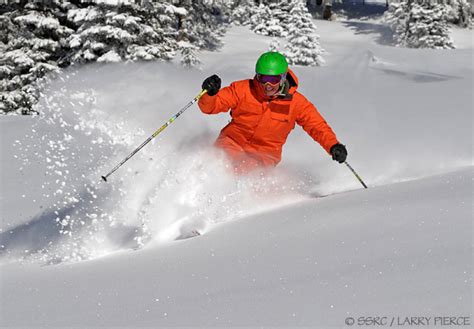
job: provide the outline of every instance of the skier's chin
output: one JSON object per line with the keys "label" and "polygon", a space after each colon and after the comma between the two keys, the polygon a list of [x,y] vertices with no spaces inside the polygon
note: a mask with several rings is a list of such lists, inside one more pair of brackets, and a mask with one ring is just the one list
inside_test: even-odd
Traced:
{"label": "skier's chin", "polygon": [[278,91],[278,89],[272,90],[265,90],[264,88],[264,95],[267,97],[272,97],[276,95]]}
{"label": "skier's chin", "polygon": [[259,83],[257,88],[258,88],[261,93],[264,97],[269,98],[273,97],[278,93],[279,87],[280,86],[278,86],[274,88],[266,88],[268,87]]}

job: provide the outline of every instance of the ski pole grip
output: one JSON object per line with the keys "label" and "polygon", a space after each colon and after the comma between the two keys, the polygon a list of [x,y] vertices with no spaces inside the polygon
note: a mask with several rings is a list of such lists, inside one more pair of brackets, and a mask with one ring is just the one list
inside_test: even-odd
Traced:
{"label": "ski pole grip", "polygon": [[206,89],[203,89],[200,93],[196,98],[196,100],[199,100],[202,96],[208,92]]}

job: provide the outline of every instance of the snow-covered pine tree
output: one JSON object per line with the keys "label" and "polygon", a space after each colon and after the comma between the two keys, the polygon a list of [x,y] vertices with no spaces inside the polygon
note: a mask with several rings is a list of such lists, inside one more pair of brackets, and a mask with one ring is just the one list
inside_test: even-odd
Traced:
{"label": "snow-covered pine tree", "polygon": [[182,65],[187,68],[195,67],[199,65],[201,63],[196,53],[198,50],[198,48],[190,43],[185,41],[180,41],[179,44],[181,51],[181,65]]}
{"label": "snow-covered pine tree", "polygon": [[283,2],[276,3],[272,2],[268,5],[272,13],[272,17],[278,21],[278,25],[281,27],[282,31],[279,36],[282,37],[286,37],[288,33],[288,26],[290,22],[291,18],[290,12],[294,4],[290,1],[281,1]]}
{"label": "snow-covered pine tree", "polygon": [[280,25],[283,27],[290,22],[291,15],[290,14],[291,9],[295,6],[293,1],[281,1],[276,3],[272,2],[268,4],[269,7],[272,11],[273,16],[279,20],[280,21]]}
{"label": "snow-covered pine tree", "polygon": [[315,66],[321,66],[324,62],[322,56],[323,50],[318,41],[319,37],[315,32],[316,27],[312,21],[311,16],[308,11],[304,0],[294,0],[292,8],[290,12],[291,18],[288,24],[289,33],[287,37],[288,43],[286,46],[285,55],[287,58],[289,63],[294,65]]}
{"label": "snow-covered pine tree", "polygon": [[265,4],[260,3],[260,5],[254,9],[254,13],[253,14],[250,18],[250,28],[253,32],[255,28],[255,27],[259,25],[264,20],[271,16],[271,12],[268,6],[264,5]]}
{"label": "snow-covered pine tree", "polygon": [[394,40],[396,45],[405,47],[414,48],[451,49],[455,47],[449,35],[449,30],[447,20],[447,6],[444,4],[435,4],[421,0],[409,0],[397,3],[391,2],[388,10],[385,15],[385,19],[390,25],[394,33]]}
{"label": "snow-covered pine tree", "polygon": [[[170,60],[175,56],[175,53],[179,48],[177,41],[178,39],[177,22],[181,21],[182,17],[186,14],[186,10],[164,2],[153,3],[149,2],[142,5],[123,5],[118,7],[118,12],[140,18],[141,26],[144,29],[138,33],[138,42],[132,45],[128,49],[128,59],[133,61],[136,60],[153,60],[157,59]],[[139,32],[139,29],[134,30]]]}
{"label": "snow-covered pine tree", "polygon": [[168,5],[168,8],[166,9],[166,13],[175,15],[178,19],[176,27],[176,40],[178,40],[178,48],[181,54],[180,64],[187,68],[197,66],[201,63],[197,55],[198,50],[199,52],[199,47],[193,44],[189,40],[190,36],[188,31],[185,25],[189,11],[182,7],[176,7],[173,5]]}
{"label": "snow-covered pine tree", "polygon": [[230,13],[227,12],[226,6],[215,1],[211,2],[203,0],[191,1],[182,0],[177,3],[186,9],[188,13],[182,23],[179,34],[184,36],[184,40],[188,41],[200,49],[215,50],[222,46],[221,38],[225,34],[228,23]]}
{"label": "snow-covered pine tree", "polygon": [[280,21],[273,13],[270,7],[261,3],[260,6],[256,8],[254,14],[251,18],[250,23],[252,31],[258,34],[269,36],[281,37],[286,35],[286,31],[281,25]]}
{"label": "snow-covered pine tree", "polygon": [[14,112],[26,114],[30,113],[32,105],[36,103],[39,97],[40,86],[44,81],[48,73],[59,72],[58,62],[64,53],[64,48],[67,43],[67,39],[72,32],[69,28],[61,24],[58,19],[61,15],[61,8],[54,4],[48,6],[31,3],[23,7],[18,5],[3,13],[0,17],[0,37],[1,41],[0,74],[0,112]]}
{"label": "snow-covered pine tree", "polygon": [[467,0],[453,0],[448,2],[448,9],[447,18],[448,22],[452,23],[464,28],[472,28],[472,24],[471,3]]}
{"label": "snow-covered pine tree", "polygon": [[238,25],[249,25],[252,17],[255,13],[257,7],[254,0],[243,0],[236,3],[231,13],[231,18],[230,18],[232,23]]}
{"label": "snow-covered pine tree", "polygon": [[389,6],[387,10],[384,15],[384,19],[393,31],[393,36],[395,45],[400,46],[404,43],[404,40],[408,25],[408,19],[410,15],[409,10],[408,3],[405,1],[396,2],[394,1],[389,3]]}
{"label": "snow-covered pine tree", "polygon": [[83,8],[74,9],[69,11],[67,18],[74,23],[77,30],[75,34],[71,36],[70,42],[70,46],[73,51],[71,61],[73,63],[82,63],[91,61],[95,61],[102,56],[111,60],[114,56],[116,61],[121,61],[121,56],[114,50],[120,47],[120,43],[124,42],[129,43],[132,41],[132,37],[128,32],[117,27],[106,24],[106,17],[109,7],[102,5],[97,6],[90,6]]}
{"label": "snow-covered pine tree", "polygon": [[[91,61],[106,62],[113,62],[125,60],[144,60],[163,59],[168,60],[174,57],[174,53],[178,46],[175,39],[167,37],[160,28],[152,28],[146,18],[151,12],[156,17],[160,17],[155,7],[151,7],[146,10],[141,9],[134,5],[118,6],[101,5],[72,10],[68,11],[68,19],[72,21],[78,26],[77,31],[70,39],[70,46],[74,51],[71,62],[87,62]],[[141,16],[133,16],[137,13]]]}
{"label": "snow-covered pine tree", "polygon": [[[188,6],[189,10],[164,2],[148,2],[142,6],[134,5],[122,5],[114,6],[73,1],[77,6],[71,2],[56,1],[28,4],[23,3],[3,6],[0,20],[0,112],[8,112],[29,113],[39,97],[41,88],[39,84],[48,72],[57,72],[59,67],[65,67],[72,64],[99,61],[109,62],[127,60],[171,60],[180,49],[184,65],[193,65],[199,62],[195,54],[198,49],[215,49],[221,45],[220,39],[224,32],[229,14],[225,0],[209,2],[204,0],[196,1],[181,0]],[[181,47],[177,44],[179,40],[189,42],[189,46]]]}

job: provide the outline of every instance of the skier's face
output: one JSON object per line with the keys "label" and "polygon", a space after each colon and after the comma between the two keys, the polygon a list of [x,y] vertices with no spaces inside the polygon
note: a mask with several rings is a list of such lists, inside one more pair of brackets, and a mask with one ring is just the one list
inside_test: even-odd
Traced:
{"label": "skier's face", "polygon": [[274,96],[278,91],[280,87],[280,85],[279,84],[273,85],[269,83],[264,83],[266,84],[261,84],[263,88],[263,91],[265,95],[266,96],[271,97],[269,96]]}
{"label": "skier's face", "polygon": [[273,96],[278,93],[279,90],[281,85],[282,79],[284,79],[284,75],[265,75],[257,74],[257,80],[261,86],[264,94],[265,96],[269,97]]}

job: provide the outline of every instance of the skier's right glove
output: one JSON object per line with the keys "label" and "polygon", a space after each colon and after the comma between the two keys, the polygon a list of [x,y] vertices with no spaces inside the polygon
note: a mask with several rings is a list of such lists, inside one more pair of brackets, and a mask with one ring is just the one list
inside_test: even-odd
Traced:
{"label": "skier's right glove", "polygon": [[332,159],[340,163],[341,163],[345,162],[348,153],[346,147],[342,144],[338,143],[338,144],[333,145],[330,150],[331,156],[332,154]]}
{"label": "skier's right glove", "polygon": [[202,89],[208,90],[207,91],[208,96],[213,96],[217,94],[221,87],[221,79],[215,74],[211,76],[207,78],[206,78],[202,84]]}

